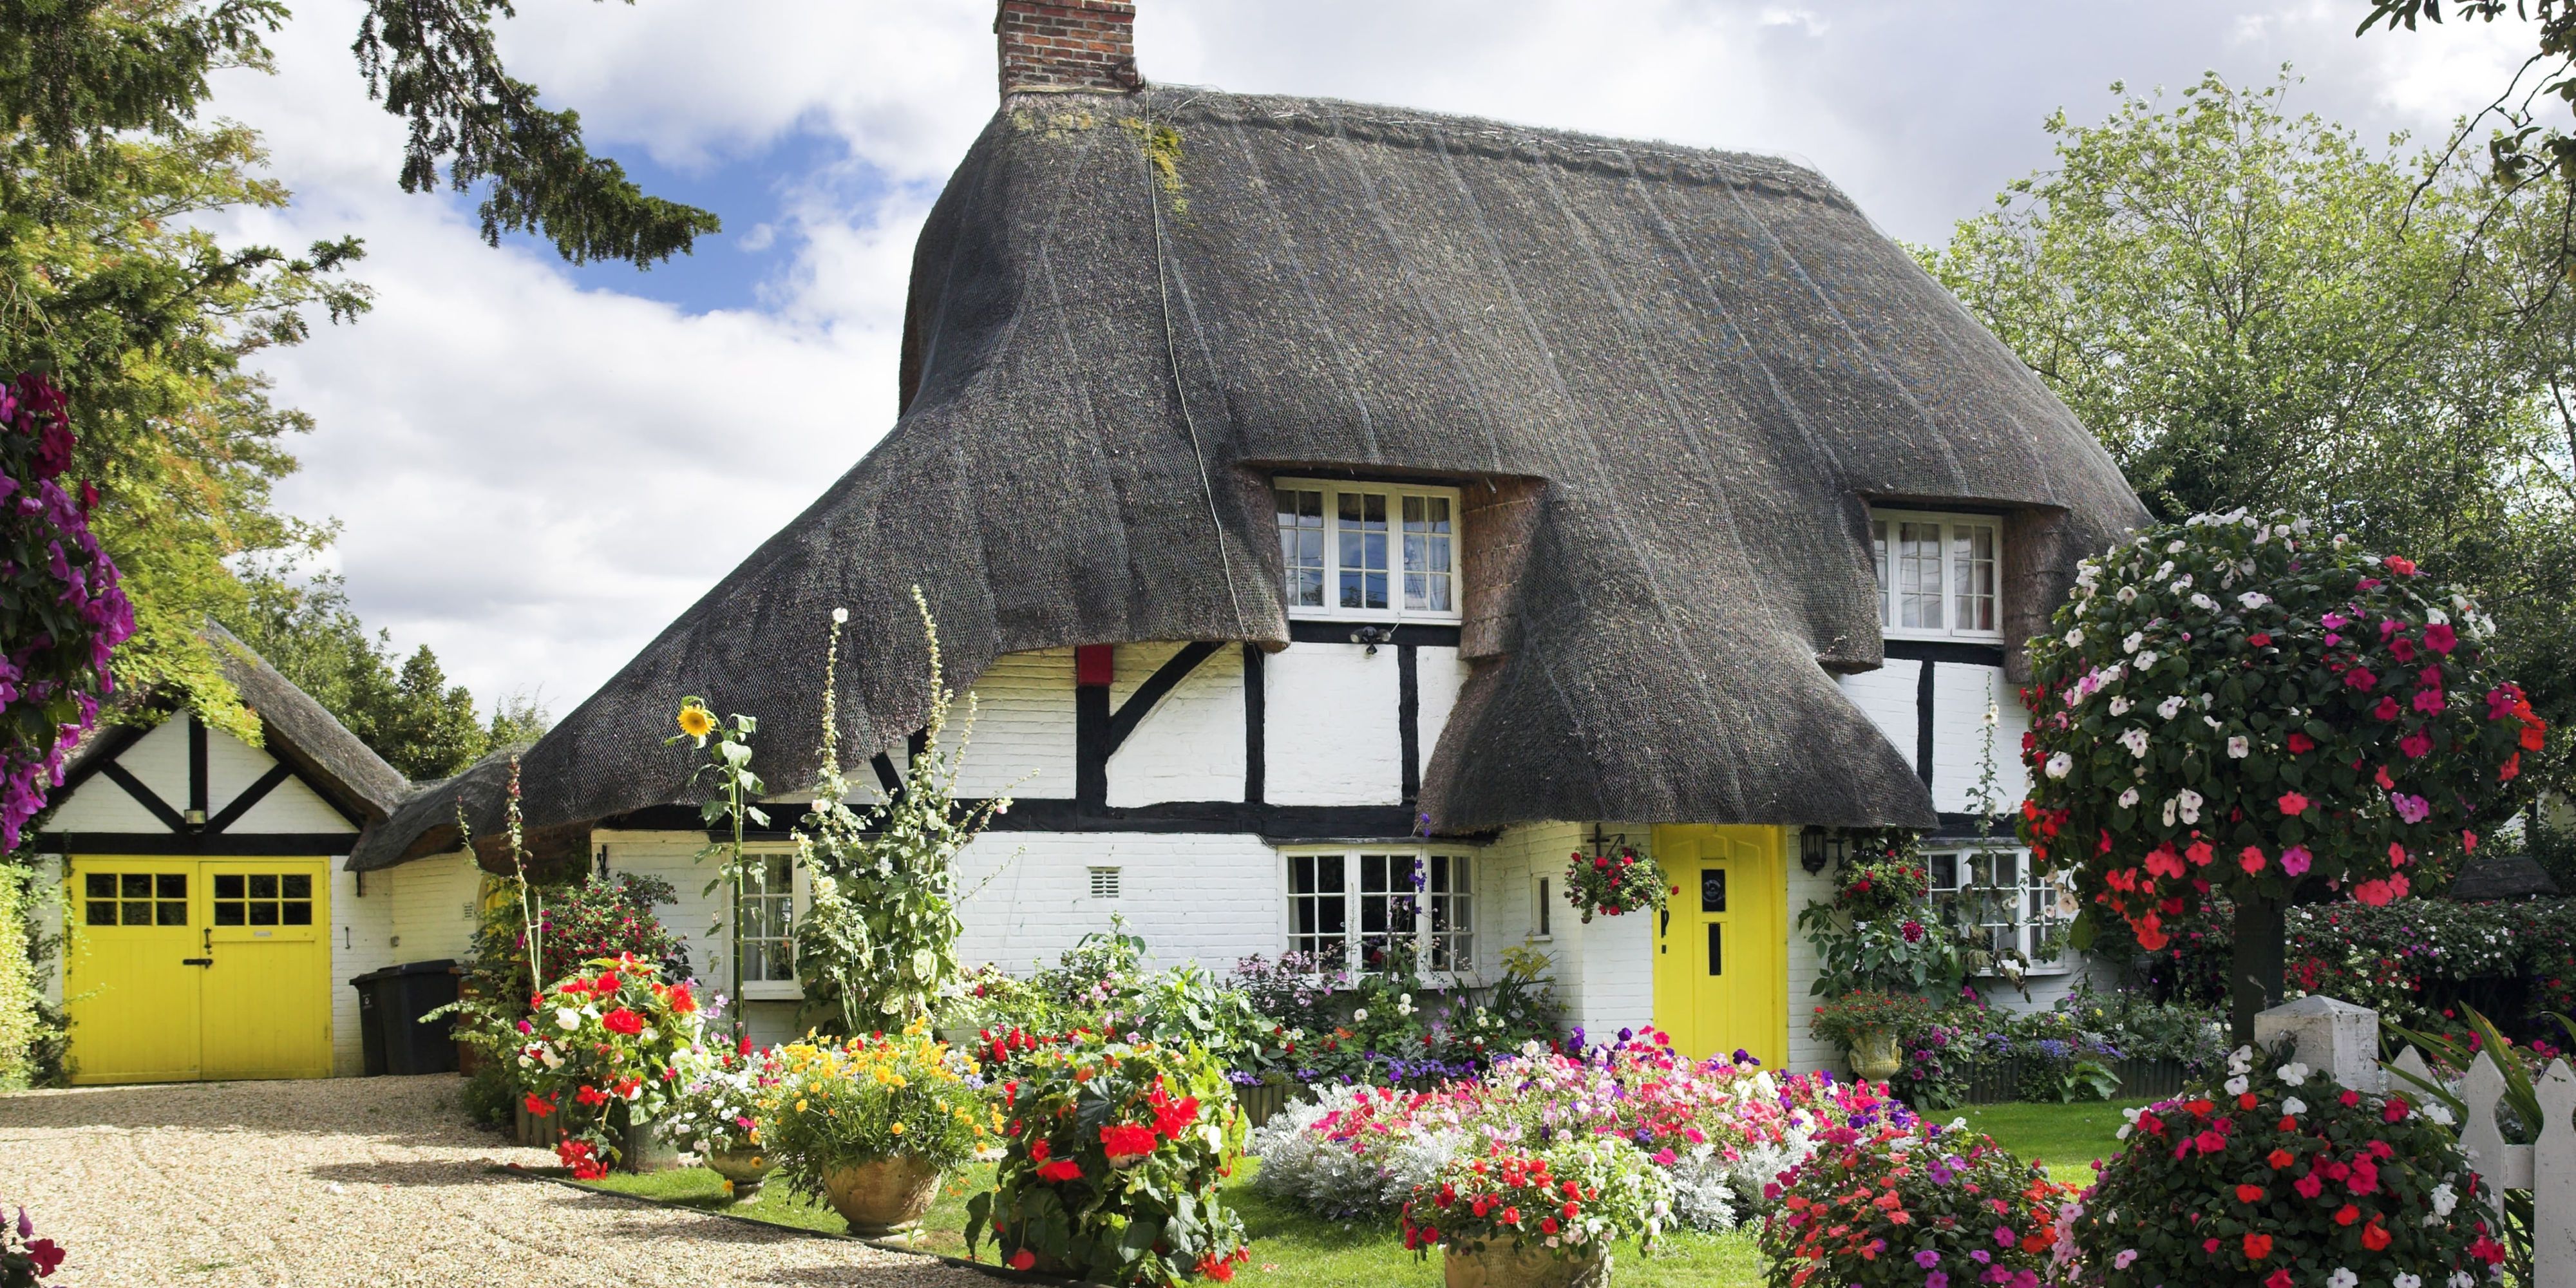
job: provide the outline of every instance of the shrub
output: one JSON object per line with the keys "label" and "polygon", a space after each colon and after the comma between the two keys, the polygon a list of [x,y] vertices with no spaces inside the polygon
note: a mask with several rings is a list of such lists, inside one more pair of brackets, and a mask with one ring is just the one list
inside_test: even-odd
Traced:
{"label": "shrub", "polygon": [[524,917],[530,909],[536,914],[547,980],[565,980],[591,962],[627,960],[658,966],[664,981],[685,980],[690,974],[685,945],[660,922],[653,909],[678,898],[670,882],[645,874],[620,874],[610,878],[591,874],[572,884],[529,888],[523,905],[516,882],[502,881],[503,897],[487,898],[474,943],[473,964],[458,1002],[431,1015],[452,1014],[454,1036],[493,1060],[469,1082],[469,1109],[480,1118],[497,1103],[501,1113],[487,1122],[506,1119],[527,1088],[519,1077],[519,1049],[537,990],[530,974]]}
{"label": "shrub", "polygon": [[1834,898],[1811,903],[1799,913],[1797,925],[1818,952],[1819,972],[1810,994],[1834,997],[1856,991],[1948,991],[1958,987],[1966,970],[1961,937],[1934,913],[1928,901],[1929,872],[1917,850],[1918,834],[1904,829],[1859,829],[1848,834],[1852,854],[1838,871]]}
{"label": "shrub", "polygon": [[980,1068],[969,1054],[928,1037],[926,1024],[917,1020],[901,1034],[856,1036],[835,1042],[800,1042],[778,1047],[763,1066],[748,1066],[706,1098],[719,1114],[743,1082],[755,1084],[757,1135],[794,1189],[820,1196],[828,1173],[897,1156],[917,1158],[944,1170],[961,1166],[992,1141],[999,1127],[999,1116],[986,1099]]}
{"label": "shrub", "polygon": [[2148,952],[2167,945],[2166,924],[2214,892],[2281,905],[2302,885],[2337,887],[2374,906],[2408,894],[2409,867],[2440,851],[2461,849],[2516,809],[2521,751],[2541,748],[2544,727],[2519,689],[2487,666],[2492,623],[2466,596],[2422,578],[2409,560],[2365,555],[2339,538],[2311,541],[2307,521],[2257,520],[2240,512],[2159,526],[2081,566],[2073,596],[2031,648],[2033,729],[2024,742],[2033,787],[2019,826],[2035,857],[2078,870],[2081,896],[2125,920]]}
{"label": "shrub", "polygon": [[700,1054],[700,1014],[689,984],[661,984],[656,967],[629,957],[588,963],[598,974],[578,973],[547,988],[532,1018],[518,1021],[522,1040],[516,1057],[528,1112],[540,1117],[562,1114],[563,1135],[556,1152],[578,1179],[600,1177],[621,1154],[620,1136],[627,1125],[661,1118],[675,1096],[686,1058]]}
{"label": "shrub", "polygon": [[0,1091],[23,1087],[35,1078],[33,1050],[41,1025],[39,1006],[43,998],[38,988],[28,939],[30,894],[33,887],[34,870],[0,860]]}
{"label": "shrub", "polygon": [[2340,1088],[2296,1063],[2276,1065],[2240,1049],[2222,1088],[2134,1111],[2120,1152],[2105,1163],[2073,1220],[2065,1253],[2073,1261],[2073,1282],[2092,1288],[2141,1288],[2190,1283],[2288,1285],[2417,1282],[2435,1288],[2496,1279],[2506,1251],[2490,1230],[2484,1192],[2437,1105],[2420,1109],[2409,1095],[2376,1096]]}
{"label": "shrub", "polygon": [[1231,978],[1267,1027],[1256,1068],[1304,1083],[1338,1082],[1425,1087],[1472,1075],[1533,1040],[1553,1041],[1555,1014],[1546,956],[1521,946],[1505,951],[1503,978],[1486,990],[1450,987],[1420,974],[1409,954],[1392,953],[1384,971],[1360,974],[1332,968],[1306,954],[1287,954],[1275,959],[1248,957],[1238,963]]}
{"label": "shrub", "polygon": [[1473,1252],[1501,1242],[1516,1251],[1540,1248],[1556,1259],[1601,1259],[1607,1271],[1611,1244],[1634,1237],[1644,1251],[1661,1231],[1672,1210],[1672,1181],[1631,1147],[1611,1137],[1568,1138],[1534,1152],[1491,1141],[1481,1155],[1455,1158],[1410,1192],[1400,1214],[1403,1246],[1426,1258],[1435,1245]]}
{"label": "shrub", "polygon": [[1917,1120],[1862,1128],[1838,1127],[1821,1134],[1818,1151],[1767,1192],[1780,1202],[1766,1217],[1757,1241],[1768,1262],[1768,1281],[1779,1288],[1804,1288],[1811,1281],[1840,1288],[1968,1288],[1985,1283],[2034,1288],[2050,1270],[2050,1252],[2058,1238],[2058,1205],[2071,1190],[2050,1181],[2039,1167],[2023,1163],[1989,1138],[1956,1125],[1944,1127]]}
{"label": "shrub", "polygon": [[970,1200],[965,1234],[970,1253],[989,1235],[1006,1265],[1112,1285],[1170,1285],[1195,1276],[1226,1280],[1249,1255],[1240,1221],[1220,1204],[1216,1188],[1242,1150],[1246,1129],[1222,1067],[1202,1049],[1165,1047],[1085,1035],[1022,1052],[1004,1085],[1005,1149],[993,1189]]}
{"label": "shrub", "polygon": [[1564,896],[1586,924],[1597,915],[1618,916],[1631,912],[1664,908],[1671,888],[1667,877],[1652,859],[1641,857],[1633,848],[1622,847],[1614,854],[1586,855],[1578,851],[1570,856],[1564,879]]}

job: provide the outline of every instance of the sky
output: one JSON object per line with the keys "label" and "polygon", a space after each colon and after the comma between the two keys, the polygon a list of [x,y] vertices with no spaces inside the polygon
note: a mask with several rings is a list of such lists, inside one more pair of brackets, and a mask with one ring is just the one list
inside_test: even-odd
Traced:
{"label": "sky", "polygon": [[[339,573],[360,614],[406,650],[425,643],[482,699],[519,692],[566,713],[861,456],[891,426],[904,291],[913,240],[944,179],[997,106],[991,0],[536,0],[502,30],[510,70],[581,115],[588,142],[656,194],[714,209],[724,230],[663,267],[567,266],[533,238],[482,244],[471,195],[399,192],[400,123],[369,102],[348,50],[361,10],[355,0],[296,0],[272,74],[220,72],[213,111],[262,130],[294,204],[220,224],[228,240],[293,246],[352,233],[366,239],[373,312],[259,359],[283,401],[315,417],[279,502],[298,517],[339,526],[317,569]],[[2090,123],[2117,102],[2109,86],[2178,91],[2213,70],[2238,83],[2268,82],[2288,63],[2301,79],[2289,102],[2380,140],[2397,130],[2430,142],[2495,92],[2530,40],[2514,25],[2353,36],[2368,1],[1845,0],[1807,5],[1681,0],[1138,0],[1138,64],[1154,82],[1318,95],[1789,157],[1831,177],[1892,237],[1936,244],[2008,183],[2050,164],[2049,113]]]}

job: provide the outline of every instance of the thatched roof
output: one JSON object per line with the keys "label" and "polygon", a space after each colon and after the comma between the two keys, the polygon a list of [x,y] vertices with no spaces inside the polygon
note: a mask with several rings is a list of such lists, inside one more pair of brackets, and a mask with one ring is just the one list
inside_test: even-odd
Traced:
{"label": "thatched roof", "polygon": [[[1984,504],[2030,517],[2033,603],[2061,595],[2074,561],[2145,517],[2109,458],[2033,375],[1820,175],[1772,158],[1610,140],[1323,100],[1157,88],[1134,96],[1028,95],[1006,102],[952,178],[919,238],[906,323],[900,419],[882,441],[538,744],[524,765],[531,826],[571,828],[645,806],[693,800],[690,751],[661,744],[683,693],[762,718],[761,762],[774,788],[810,780],[828,612],[851,609],[840,713],[856,746],[887,745],[918,723],[923,650],[908,588],[928,592],[955,676],[972,677],[999,654],[1071,643],[1287,639],[1265,476],[1279,468],[1423,475],[1536,492],[1525,567],[1499,594],[1504,653],[1478,668],[1427,768],[1421,805],[1440,829],[1476,829],[1538,818],[1931,825],[1933,808],[1913,770],[1839,693],[1830,671],[1880,660],[1865,498]],[[420,853],[453,806],[449,790],[413,804],[369,848]],[[465,789],[487,833],[497,799]]]}

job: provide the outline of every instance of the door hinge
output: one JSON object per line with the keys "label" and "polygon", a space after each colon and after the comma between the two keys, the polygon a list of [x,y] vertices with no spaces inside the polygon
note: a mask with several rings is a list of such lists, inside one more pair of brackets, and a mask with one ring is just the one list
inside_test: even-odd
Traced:
{"label": "door hinge", "polygon": [[182,964],[187,965],[210,967],[214,963],[211,957],[183,959]]}

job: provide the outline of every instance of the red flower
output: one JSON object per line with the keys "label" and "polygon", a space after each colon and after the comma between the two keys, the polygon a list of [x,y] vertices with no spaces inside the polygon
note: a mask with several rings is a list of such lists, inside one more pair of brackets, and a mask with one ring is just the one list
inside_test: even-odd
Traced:
{"label": "red flower", "polygon": [[2266,647],[2272,643],[2272,636],[2267,632],[2255,632],[2248,637],[2248,643],[2255,647]]}
{"label": "red flower", "polygon": [[1100,1136],[1106,1154],[1113,1163],[1117,1163],[1151,1154],[1156,1147],[1157,1137],[1153,1127],[1141,1125],[1118,1124],[1101,1127]]}
{"label": "red flower", "polygon": [[24,1244],[24,1250],[31,1260],[37,1277],[49,1276],[59,1268],[65,1258],[65,1251],[49,1239],[36,1239]]}
{"label": "red flower", "polygon": [[525,1096],[524,1105],[526,1110],[531,1116],[542,1117],[552,1114],[557,1104],[532,1092]]}
{"label": "red flower", "polygon": [[2425,646],[2437,653],[2448,654],[2456,647],[2457,638],[2455,629],[2447,623],[2438,623],[2427,626],[2424,631]]}
{"label": "red flower", "polygon": [[1070,1159],[1060,1159],[1042,1164],[1037,1170],[1037,1176],[1041,1181],[1053,1183],[1079,1179],[1081,1175],[1080,1166]]}
{"label": "red flower", "polygon": [[2408,558],[2401,556],[2387,556],[2383,561],[2383,566],[2390,571],[2402,576],[2414,576],[2417,572],[2417,565]]}
{"label": "red flower", "polygon": [[2265,1197],[2266,1191],[2260,1186],[2249,1184],[2239,1184],[2235,1190],[2236,1198],[2242,1203],[2251,1204],[2259,1202]]}
{"label": "red flower", "polygon": [[2287,739],[2287,747],[2294,754],[2303,754],[2317,746],[2314,740],[2302,732],[2292,732]]}
{"label": "red flower", "polygon": [[611,1032],[628,1036],[639,1034],[644,1026],[643,1018],[627,1008],[621,1006],[612,1010],[602,1017],[602,1025]]}
{"label": "red flower", "polygon": [[669,1007],[676,1014],[684,1015],[692,1013],[698,1008],[688,984],[684,982],[671,987],[666,996]]}
{"label": "red flower", "polygon": [[576,1100],[584,1106],[594,1107],[606,1104],[609,1097],[598,1088],[585,1084],[576,1091]]}
{"label": "red flower", "polygon": [[2279,1170],[2291,1166],[2296,1158],[2286,1150],[2277,1148],[2271,1152],[2266,1161],[2273,1170]]}
{"label": "red flower", "polygon": [[588,1141],[577,1139],[565,1139],[557,1143],[556,1148],[559,1160],[569,1168],[575,1180],[590,1180],[604,1177],[609,1172],[604,1162],[597,1158],[594,1148]]}
{"label": "red flower", "polygon": [[2371,1224],[2364,1228],[2361,1235],[2361,1240],[2366,1249],[2374,1252],[2384,1250],[2392,1241],[2392,1236],[2374,1218]]}
{"label": "red flower", "polygon": [[2252,1261],[2260,1261],[2268,1258],[2273,1246],[2273,1237],[2267,1234],[2249,1233],[2242,1238],[2242,1248],[2245,1256]]}
{"label": "red flower", "polygon": [[2293,1280],[2287,1268],[2276,1268],[2264,1281],[2265,1288],[2292,1288]]}
{"label": "red flower", "polygon": [[1035,1266],[1036,1259],[1032,1251],[1024,1248],[1012,1254],[1007,1263],[1014,1270],[1029,1271]]}
{"label": "red flower", "polygon": [[2294,791],[2285,793],[2278,798],[2278,805],[2281,813],[2288,816],[2298,816],[2308,808],[2310,801],[2303,795]]}

